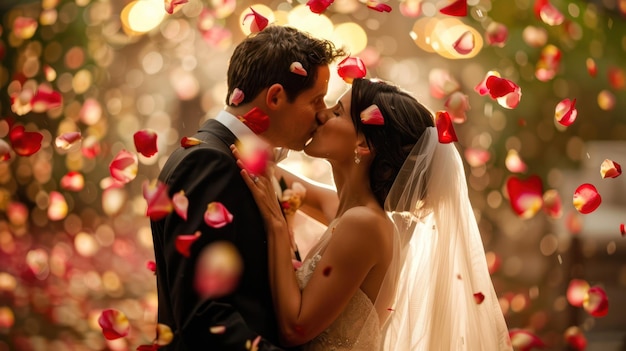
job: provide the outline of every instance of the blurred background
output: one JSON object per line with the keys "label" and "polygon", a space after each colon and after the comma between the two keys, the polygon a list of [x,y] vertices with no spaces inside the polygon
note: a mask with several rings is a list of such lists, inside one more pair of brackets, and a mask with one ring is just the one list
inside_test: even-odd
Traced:
{"label": "blurred background", "polygon": [[[356,0],[336,0],[320,15],[297,1],[191,0],[166,13],[164,0],[0,0],[0,252],[0,350],[132,350],[155,339],[157,289],[149,263],[153,259],[152,241],[141,184],[155,179],[162,164],[184,136],[192,135],[200,124],[224,107],[226,68],[233,48],[250,30],[250,7],[274,23],[297,27],[333,41],[364,61],[368,75],[396,82],[434,111],[447,110],[454,118],[458,149],[464,157],[470,194],[479,223],[493,279],[510,330],[528,332],[537,337],[528,347],[550,350],[626,350],[626,177],[604,178],[601,170],[604,159],[626,166],[626,0],[569,1],[469,0],[467,16],[455,16],[439,11],[453,2],[445,0],[389,0],[390,12],[379,12]],[[521,100],[513,105],[480,93],[477,87],[490,70],[521,87]],[[132,324],[129,336],[107,342],[97,322],[102,309],[122,310]],[[327,163],[292,152],[284,165],[326,184],[332,181]],[[138,155],[138,170],[124,186],[113,186],[109,166],[121,149]],[[572,203],[577,187],[591,183],[603,199],[597,210],[582,215]],[[134,132],[147,129],[157,132],[158,153],[148,158],[137,153],[133,139]],[[589,285],[601,289],[608,299],[608,313],[593,299],[581,305]],[[330,105],[347,87],[334,68],[327,101]],[[520,212],[511,205],[517,201],[506,184],[521,183],[516,191],[535,199]],[[576,119],[569,126],[558,122],[575,98]]]}

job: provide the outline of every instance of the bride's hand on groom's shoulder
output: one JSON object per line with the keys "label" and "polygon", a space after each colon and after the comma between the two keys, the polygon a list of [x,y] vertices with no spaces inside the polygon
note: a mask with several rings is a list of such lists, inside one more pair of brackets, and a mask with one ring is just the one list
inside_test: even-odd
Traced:
{"label": "bride's hand on groom's shoulder", "polygon": [[245,183],[249,188],[268,227],[276,225],[287,225],[276,194],[274,185],[269,172],[269,168],[259,169],[260,173],[252,173],[250,167],[247,166],[244,160],[244,156],[239,148],[235,145],[231,145],[231,151],[237,160],[237,164],[241,169],[240,173]]}

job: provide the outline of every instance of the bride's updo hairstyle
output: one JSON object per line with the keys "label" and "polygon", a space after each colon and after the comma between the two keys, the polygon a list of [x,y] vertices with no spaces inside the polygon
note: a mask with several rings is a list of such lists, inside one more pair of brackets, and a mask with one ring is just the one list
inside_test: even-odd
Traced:
{"label": "bride's updo hairstyle", "polygon": [[[370,185],[380,205],[384,207],[384,202],[395,179],[410,152],[427,127],[434,127],[434,118],[430,111],[407,92],[392,84],[374,79],[355,79],[352,84],[351,103],[351,116],[357,132],[363,134],[369,147],[374,150],[374,157],[370,170]],[[373,104],[377,105],[384,119],[384,125],[368,125],[361,122],[360,116],[361,112]]]}

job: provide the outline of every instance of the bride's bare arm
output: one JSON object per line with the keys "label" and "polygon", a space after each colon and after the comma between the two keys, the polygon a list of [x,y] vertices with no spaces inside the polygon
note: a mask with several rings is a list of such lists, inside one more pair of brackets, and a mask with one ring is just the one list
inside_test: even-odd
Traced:
{"label": "bride's bare arm", "polygon": [[298,176],[279,166],[275,168],[275,176],[279,179],[282,177],[285,181],[289,189],[294,181],[301,183],[306,188],[306,195],[300,210],[311,217],[326,225],[335,217],[338,206],[338,197],[335,189],[330,186],[320,183],[304,177]]}

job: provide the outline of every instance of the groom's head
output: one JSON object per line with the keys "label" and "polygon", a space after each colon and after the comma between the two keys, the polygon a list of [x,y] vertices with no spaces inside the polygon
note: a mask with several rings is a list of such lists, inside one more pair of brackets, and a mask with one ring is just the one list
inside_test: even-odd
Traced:
{"label": "groom's head", "polygon": [[[239,115],[243,114],[253,107],[258,107],[270,117],[270,128],[262,134],[271,144],[301,150],[317,127],[316,113],[325,108],[324,97],[327,91],[330,74],[329,64],[344,54],[342,50],[337,50],[331,41],[314,38],[294,28],[275,25],[270,25],[260,32],[252,34],[236,47],[230,61],[228,72],[228,91],[226,102],[230,111]],[[243,95],[243,99],[232,99],[237,88]]]}

